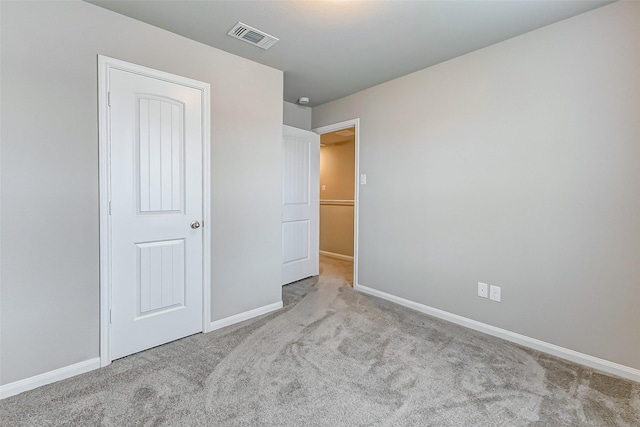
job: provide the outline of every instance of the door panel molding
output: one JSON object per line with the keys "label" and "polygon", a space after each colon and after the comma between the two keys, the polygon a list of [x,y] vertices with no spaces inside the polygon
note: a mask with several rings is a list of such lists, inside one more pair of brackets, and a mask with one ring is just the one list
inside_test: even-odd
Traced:
{"label": "door panel molding", "polygon": [[[202,190],[203,237],[202,294],[203,299],[202,316],[202,329],[205,333],[211,331],[211,225],[210,196],[211,192],[210,149],[210,84],[101,55],[98,55],[98,94],[99,156],[99,203],[100,245],[100,366],[104,367],[111,363],[111,326],[110,321],[111,299],[111,246],[111,229],[110,202],[111,198],[110,149],[109,72],[113,69],[120,70],[196,89],[201,92],[202,154],[202,171],[203,175]],[[164,208],[168,210],[174,210],[176,205],[180,206],[181,202],[172,198],[171,205]]]}

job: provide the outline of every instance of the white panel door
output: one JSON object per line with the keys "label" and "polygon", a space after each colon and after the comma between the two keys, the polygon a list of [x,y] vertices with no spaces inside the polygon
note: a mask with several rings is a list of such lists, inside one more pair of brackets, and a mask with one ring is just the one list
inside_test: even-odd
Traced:
{"label": "white panel door", "polygon": [[318,134],[284,125],[283,130],[283,166],[282,197],[283,202],[282,211],[282,243],[283,247],[282,258],[282,283],[287,284],[301,279],[319,274],[319,161],[320,138]]}
{"label": "white panel door", "polygon": [[203,235],[200,225],[203,215],[202,190],[202,94],[200,90],[122,70],[111,69],[109,73],[111,176],[111,245],[112,249],[111,284],[111,359],[115,359],[195,333],[202,331]]}

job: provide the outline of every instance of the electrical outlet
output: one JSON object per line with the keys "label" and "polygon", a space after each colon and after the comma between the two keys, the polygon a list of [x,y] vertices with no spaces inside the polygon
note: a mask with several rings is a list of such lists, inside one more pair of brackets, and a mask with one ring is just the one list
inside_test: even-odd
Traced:
{"label": "electrical outlet", "polygon": [[488,298],[488,285],[484,283],[478,282],[478,295],[479,297]]}
{"label": "electrical outlet", "polygon": [[501,301],[501,287],[492,285],[490,287],[489,298],[494,301],[499,302]]}
{"label": "electrical outlet", "polygon": [[325,191],[326,189],[326,185],[322,185],[321,188],[322,191]]}

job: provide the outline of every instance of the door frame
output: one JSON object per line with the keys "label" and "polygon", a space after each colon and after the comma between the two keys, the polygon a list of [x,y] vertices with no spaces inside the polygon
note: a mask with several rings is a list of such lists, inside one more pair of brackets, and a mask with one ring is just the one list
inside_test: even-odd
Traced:
{"label": "door frame", "polygon": [[202,310],[203,332],[210,332],[211,314],[211,204],[210,196],[211,192],[210,147],[211,143],[210,132],[210,84],[116,59],[98,54],[98,78],[99,180],[99,253],[100,277],[99,281],[100,315],[100,364],[103,368],[111,363],[111,331],[110,312],[112,304],[111,297],[111,268],[112,264],[111,245],[112,226],[109,211],[111,192],[110,184],[111,174],[109,125],[110,121],[109,100],[109,70],[116,69],[193,88],[201,91],[202,109],[202,120],[203,214],[202,228],[203,248],[203,263],[202,267],[203,277],[202,289],[203,305]]}
{"label": "door frame", "polygon": [[359,199],[360,189],[359,191],[360,171],[359,162],[360,156],[360,119],[356,118],[341,122],[316,128],[311,130],[320,135],[353,127],[355,128],[355,151],[354,196],[354,247],[353,251],[354,255],[353,260],[353,287],[355,290],[359,286],[358,281],[358,256],[359,218]]}

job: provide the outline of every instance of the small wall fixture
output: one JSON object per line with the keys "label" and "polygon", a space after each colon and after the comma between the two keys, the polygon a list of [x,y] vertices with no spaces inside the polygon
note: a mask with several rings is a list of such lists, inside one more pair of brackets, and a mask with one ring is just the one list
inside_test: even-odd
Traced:
{"label": "small wall fixture", "polygon": [[308,97],[300,97],[298,100],[298,104],[303,105],[305,105],[309,103],[310,101]]}

